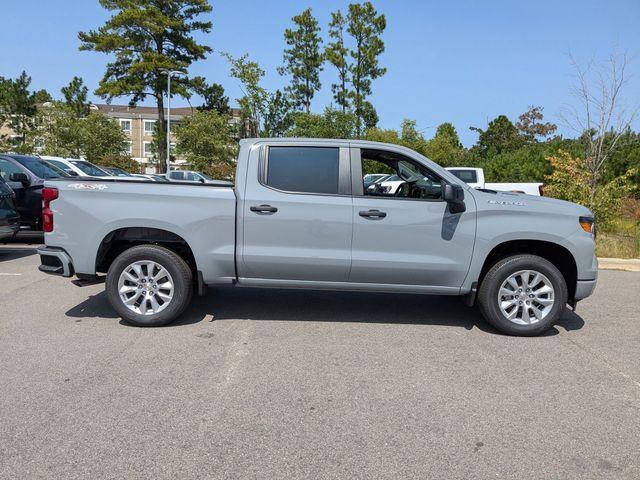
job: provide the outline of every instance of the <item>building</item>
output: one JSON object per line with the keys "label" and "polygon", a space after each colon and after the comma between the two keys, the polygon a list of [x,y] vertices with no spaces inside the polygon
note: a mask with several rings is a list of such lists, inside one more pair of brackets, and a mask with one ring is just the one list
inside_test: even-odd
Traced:
{"label": "building", "polygon": [[[152,147],[154,131],[158,120],[157,107],[141,106],[132,107],[125,105],[93,104],[92,108],[116,120],[125,134],[129,137],[129,147],[128,154],[135,160],[143,164],[145,171],[149,173],[156,172],[157,160]],[[171,129],[185,117],[193,114],[196,108],[188,107],[171,107]],[[230,111],[230,124],[235,125],[240,121],[240,110],[233,107]],[[184,158],[175,157],[175,161],[171,165],[177,167],[184,164]],[[175,144],[174,133],[170,134],[172,150]],[[165,108],[165,119],[167,113]]]}

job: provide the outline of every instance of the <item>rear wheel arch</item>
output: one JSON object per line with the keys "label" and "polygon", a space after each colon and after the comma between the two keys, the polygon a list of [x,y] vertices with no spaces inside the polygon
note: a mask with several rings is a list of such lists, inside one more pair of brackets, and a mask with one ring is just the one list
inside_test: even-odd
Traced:
{"label": "rear wheel arch", "polygon": [[569,250],[559,244],[547,241],[535,240],[511,240],[496,245],[490,252],[485,259],[478,280],[478,289],[488,271],[499,261],[507,257],[520,254],[527,254],[539,256],[549,261],[560,271],[564,278],[567,287],[569,300],[574,299],[577,279],[577,265],[575,259]]}
{"label": "rear wheel arch", "polygon": [[97,251],[95,265],[95,272],[106,273],[113,262],[121,253],[133,247],[140,245],[159,245],[172,251],[184,259],[191,269],[194,279],[197,275],[197,264],[192,249],[186,240],[181,236],[173,232],[162,229],[150,227],[127,227],[114,230],[105,235],[100,244]]}

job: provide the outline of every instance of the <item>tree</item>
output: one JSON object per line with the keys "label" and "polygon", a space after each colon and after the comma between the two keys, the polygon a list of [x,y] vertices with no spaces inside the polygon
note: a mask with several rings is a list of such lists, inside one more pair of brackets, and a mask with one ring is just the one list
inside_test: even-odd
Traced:
{"label": "tree", "polygon": [[257,62],[249,60],[248,53],[236,58],[227,53],[221,53],[229,62],[231,67],[230,72],[231,76],[239,80],[241,84],[241,88],[244,94],[241,98],[237,99],[241,112],[241,132],[239,132],[241,137],[259,137],[261,132],[262,123],[264,118],[268,96],[267,92],[260,84],[261,79],[265,75],[265,71],[261,68]]}
{"label": "tree", "polygon": [[[99,29],[78,33],[81,44],[80,49],[100,52],[115,55],[115,60],[109,63],[96,93],[109,100],[119,96],[129,96],[133,105],[150,95],[155,99],[159,120],[158,152],[161,169],[166,167],[166,128],[164,104],[164,97],[167,91],[167,70],[175,70],[185,72],[193,62],[205,58],[212,48],[198,43],[192,35],[197,32],[210,33],[212,22],[197,19],[201,15],[211,12],[212,8],[206,0],[99,0],[102,7],[114,14]],[[193,88],[193,80],[185,75],[172,79],[171,94],[188,98]]]}
{"label": "tree", "polygon": [[234,138],[232,128],[228,122],[228,116],[221,114],[215,110],[208,110],[204,111],[198,111],[189,117],[185,117],[181,123],[176,127],[177,153],[184,155],[191,167],[209,174],[217,178],[232,178],[235,165],[235,159],[237,151],[237,143]]}
{"label": "tree", "polygon": [[49,104],[41,109],[41,124],[37,134],[44,142],[42,153],[46,155],[80,158],[83,153],[83,137],[82,130],[83,124],[73,107],[63,102],[56,101]]}
{"label": "tree", "polygon": [[455,166],[460,164],[463,153],[463,147],[454,126],[450,123],[443,123],[437,127],[436,133],[434,137],[426,143],[424,150],[426,156],[435,162],[443,166]]}
{"label": "tree", "polygon": [[326,46],[325,53],[325,57],[338,71],[338,83],[331,85],[334,99],[341,108],[343,113],[350,107],[349,97],[349,91],[347,87],[349,80],[349,67],[347,59],[348,50],[345,45],[344,36],[345,30],[347,26],[347,21],[340,11],[331,13],[332,19],[329,25],[329,36],[333,41]]}
{"label": "tree", "polygon": [[19,77],[14,80],[0,78],[0,127],[7,125],[15,134],[13,141],[16,151],[23,153],[30,153],[31,147],[27,142],[29,133],[34,129],[37,109],[35,94],[31,93],[29,89],[31,82],[31,78],[24,70]]}
{"label": "tree", "polygon": [[77,118],[85,117],[89,112],[89,104],[87,101],[88,88],[84,84],[83,79],[80,77],[74,76],[69,84],[61,89],[61,93],[64,95],[65,102],[74,112]]}
{"label": "tree", "polygon": [[[566,124],[581,136],[585,145],[583,169],[584,167],[587,176],[579,178],[587,182],[590,194],[589,205],[595,205],[598,201],[597,197],[600,192],[599,184],[603,181],[607,163],[615,150],[619,141],[630,126],[638,111],[637,108],[627,111],[623,105],[623,91],[628,82],[627,71],[629,60],[626,55],[618,56],[612,53],[605,64],[582,66],[572,57],[571,61],[575,72],[576,82],[572,91],[578,106],[569,107],[561,115]],[[595,71],[595,79],[591,75],[592,66]]]}
{"label": "tree", "polygon": [[590,161],[575,157],[564,151],[559,151],[556,155],[550,156],[548,159],[553,167],[553,173],[547,177],[548,183],[546,187],[547,195],[587,206],[594,214],[597,223],[606,228],[610,223],[612,219],[619,215],[623,199],[629,196],[631,189],[630,178],[638,172],[630,170],[624,175],[615,178],[608,182],[600,182],[596,184],[596,190],[595,195],[591,189],[591,171],[588,165]]}
{"label": "tree", "polygon": [[279,68],[278,72],[282,75],[291,75],[291,83],[285,89],[291,98],[291,102],[295,108],[304,107],[305,111],[309,114],[312,97],[321,86],[319,74],[322,70],[323,56],[320,49],[322,41],[319,35],[320,30],[317,20],[313,17],[311,7],[291,19],[298,28],[294,29],[286,29],[284,35],[285,41],[289,48],[285,49],[283,57],[284,66]]}
{"label": "tree", "polygon": [[126,149],[127,138],[116,121],[99,112],[91,112],[84,118],[77,118],[77,112],[72,105],[57,101],[43,108],[41,112],[42,118],[37,134],[44,142],[43,153],[49,155],[79,158],[84,156],[88,160],[95,163],[100,163],[105,157],[117,157],[123,155]]}
{"label": "tree", "polygon": [[556,125],[550,122],[542,122],[544,116],[542,112],[544,107],[538,106],[530,106],[526,112],[519,116],[519,120],[515,124],[515,126],[521,135],[529,141],[536,141],[540,138],[543,139],[554,133],[557,129]]}
{"label": "tree", "polygon": [[225,91],[222,85],[216,83],[208,84],[206,82],[202,77],[198,77],[195,91],[203,97],[204,103],[198,107],[198,110],[214,110],[221,114],[229,114],[229,98],[225,95]]}
{"label": "tree", "polygon": [[317,114],[302,112],[294,113],[294,123],[292,128],[287,132],[287,136],[297,137],[318,138],[345,138],[343,139],[355,138],[356,119],[354,114],[350,112],[343,112],[328,106],[322,114]]}
{"label": "tree", "polygon": [[506,152],[517,150],[523,143],[523,138],[518,134],[518,130],[508,118],[504,115],[500,115],[489,123],[486,131],[475,127],[470,127],[470,129],[479,132],[477,147],[481,155],[487,157]]}
{"label": "tree", "polygon": [[350,93],[357,121],[356,126],[356,134],[361,135],[364,122],[365,114],[370,127],[376,111],[370,103],[366,103],[366,99],[372,92],[372,81],[386,73],[386,68],[380,67],[378,58],[380,54],[384,52],[384,42],[380,38],[386,27],[386,20],[383,14],[379,15],[370,2],[366,2],[362,4],[349,4],[347,19],[348,24],[347,31],[353,38],[355,43],[355,49],[349,50],[353,61],[349,68],[353,89]]}
{"label": "tree", "polygon": [[276,92],[269,95],[264,122],[264,135],[271,137],[282,137],[292,126],[294,119],[291,110],[291,106],[285,95],[279,89]]}
{"label": "tree", "polygon": [[81,131],[82,151],[85,157],[89,162],[96,163],[101,163],[104,158],[123,155],[127,148],[127,137],[122,130],[116,121],[99,112],[91,112],[88,116],[81,120],[82,126]]}

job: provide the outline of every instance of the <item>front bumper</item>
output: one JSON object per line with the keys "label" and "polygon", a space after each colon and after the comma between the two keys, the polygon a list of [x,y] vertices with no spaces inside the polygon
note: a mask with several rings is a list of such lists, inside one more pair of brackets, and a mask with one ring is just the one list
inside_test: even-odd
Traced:
{"label": "front bumper", "polygon": [[574,297],[576,301],[586,298],[592,294],[596,286],[597,280],[596,279],[592,280],[578,280],[576,284],[576,289]]}
{"label": "front bumper", "polygon": [[42,272],[55,275],[60,275],[66,277],[71,277],[74,273],[73,263],[69,255],[64,250],[53,247],[39,247],[36,252],[40,255],[41,265],[37,268]]}

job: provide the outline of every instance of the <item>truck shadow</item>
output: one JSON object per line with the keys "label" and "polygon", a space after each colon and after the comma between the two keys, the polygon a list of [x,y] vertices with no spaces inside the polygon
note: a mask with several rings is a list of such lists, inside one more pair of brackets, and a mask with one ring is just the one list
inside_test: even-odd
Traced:
{"label": "truck shadow", "polygon": [[[439,325],[464,328],[470,330],[475,327],[489,333],[501,335],[498,331],[485,322],[477,309],[465,306],[461,298],[436,296],[380,293],[338,292],[303,290],[218,287],[209,289],[205,297],[194,297],[191,305],[180,318],[167,327],[174,327],[209,321],[243,320],[264,321],[326,322]],[[114,319],[118,317],[109,304],[103,291],[65,312],[68,317],[77,318],[97,317]],[[557,335],[560,328],[566,331],[577,330],[584,326],[584,319],[567,309],[560,321],[546,335]],[[126,321],[120,320],[121,325],[129,325]]]}
{"label": "truck shadow", "polygon": [[17,259],[37,254],[36,248],[15,248],[10,245],[0,244],[0,262],[8,261]]}

